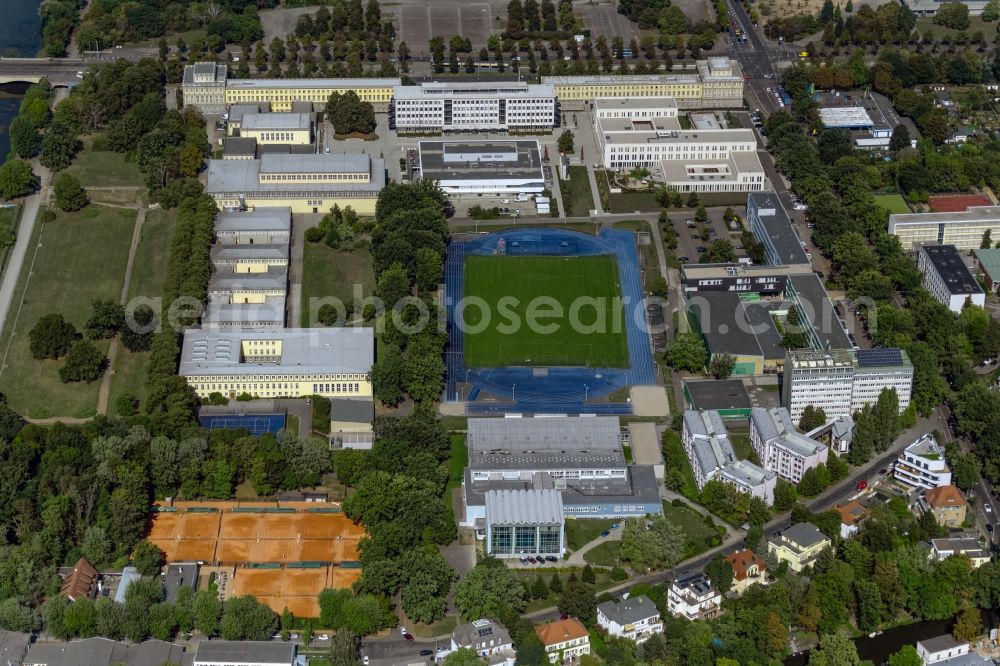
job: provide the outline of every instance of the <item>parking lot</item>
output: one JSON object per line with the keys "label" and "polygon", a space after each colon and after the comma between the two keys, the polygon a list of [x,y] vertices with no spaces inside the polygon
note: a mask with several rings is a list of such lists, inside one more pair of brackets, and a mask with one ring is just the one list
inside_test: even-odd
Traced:
{"label": "parking lot", "polygon": [[490,34],[494,29],[495,18],[503,15],[505,3],[492,3],[486,2],[462,3],[451,0],[443,0],[431,3],[423,2],[382,3],[383,16],[393,20],[400,40],[406,42],[415,58],[429,56],[428,43],[433,36],[442,36],[446,43],[454,36],[458,35],[471,41],[474,53],[486,45]]}
{"label": "parking lot", "polygon": [[[670,213],[669,217],[679,237],[676,253],[682,263],[697,263],[701,254],[696,250],[699,246],[707,248],[712,240],[728,240],[732,243],[738,257],[746,256],[746,252],[738,247],[741,245],[740,235],[742,231],[729,229],[723,220],[724,207],[714,207],[706,209],[709,219],[707,224],[694,223],[693,212],[682,212]],[[707,228],[715,236],[709,236],[707,241],[701,238],[702,231]],[[733,209],[736,214],[743,216],[746,210],[738,207]],[[692,228],[688,226],[688,219],[696,226]]]}
{"label": "parking lot", "polygon": [[576,5],[575,10],[582,15],[586,29],[590,29],[592,40],[603,34],[610,43],[614,37],[619,35],[623,38],[626,49],[631,39],[638,39],[639,33],[637,26],[626,17],[617,13],[617,9],[614,3],[608,4],[598,4]]}

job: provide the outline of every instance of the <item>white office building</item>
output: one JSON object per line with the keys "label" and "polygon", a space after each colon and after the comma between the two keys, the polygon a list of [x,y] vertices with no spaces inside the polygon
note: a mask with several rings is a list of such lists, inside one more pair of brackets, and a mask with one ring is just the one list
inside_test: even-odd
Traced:
{"label": "white office building", "polygon": [[714,410],[699,411],[687,410],[683,416],[682,439],[698,488],[702,488],[708,481],[717,480],[733,485],[740,491],[761,499],[769,506],[773,503],[777,474],[747,461],[738,459],[729,439],[727,430],[719,413]]}
{"label": "white office building", "polygon": [[532,194],[540,194],[546,189],[539,143],[535,140],[498,139],[486,141],[458,140],[452,141],[419,141],[419,162],[420,174],[423,178],[436,181],[443,191],[452,196],[468,196]]}
{"label": "white office building", "polygon": [[789,350],[786,355],[783,394],[783,405],[788,411],[793,423],[799,420],[805,407],[809,405],[823,409],[828,421],[844,416],[849,416],[866,405],[874,405],[883,389],[896,389],[900,412],[909,406],[913,381],[913,367],[903,350],[892,348],[878,348],[863,350]]}
{"label": "white office building", "polygon": [[499,131],[550,131],[558,122],[558,105],[553,85],[492,81],[488,82],[429,82],[416,86],[395,86],[390,109],[390,127],[400,132]]}
{"label": "white office building", "polygon": [[738,192],[763,190],[765,181],[763,168],[756,154],[756,139],[751,129],[682,129],[677,115],[677,101],[671,98],[599,98],[594,100],[592,114],[598,146],[605,167],[616,171],[649,168],[654,179],[679,192]]}
{"label": "white office building", "polygon": [[956,313],[960,313],[966,303],[985,307],[985,293],[979,283],[975,278],[954,245],[924,245],[920,247],[917,259],[918,268],[923,275],[923,286],[940,302]]}
{"label": "white office building", "polygon": [[668,611],[676,617],[686,619],[690,621],[711,619],[721,613],[721,594],[713,587],[709,578],[701,572],[683,575],[671,583],[668,593]]}
{"label": "white office building", "polygon": [[923,244],[950,244],[961,250],[978,249],[981,245],[984,233],[989,231],[994,242],[1000,238],[1000,206],[973,206],[962,212],[939,212],[896,214],[889,215],[888,233],[897,236],[903,248],[908,250]]}
{"label": "white office building", "polygon": [[952,474],[946,460],[944,448],[939,444],[931,433],[926,433],[904,449],[893,468],[893,475],[895,479],[911,487],[916,488],[930,489],[950,485],[952,481]]}
{"label": "white office building", "polygon": [[829,451],[827,446],[796,431],[790,415],[785,407],[771,409],[753,408],[750,419],[750,443],[765,469],[775,472],[782,478],[794,484],[798,484],[807,470],[827,462]]}

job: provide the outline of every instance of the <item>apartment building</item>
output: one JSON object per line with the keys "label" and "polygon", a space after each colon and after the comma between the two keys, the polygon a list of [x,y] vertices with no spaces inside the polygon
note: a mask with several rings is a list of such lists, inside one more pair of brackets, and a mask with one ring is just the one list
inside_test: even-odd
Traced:
{"label": "apartment building", "polygon": [[916,249],[919,245],[948,244],[953,245],[960,250],[970,250],[979,248],[985,233],[990,232],[992,239],[1000,239],[1000,206],[972,206],[965,211],[899,214],[890,215],[888,225],[888,233],[898,237],[904,249]]}
{"label": "apartment building", "polygon": [[699,490],[710,480],[717,480],[733,485],[740,491],[761,499],[769,506],[773,503],[777,474],[747,461],[738,459],[729,439],[727,430],[719,413],[713,410],[700,411],[686,410],[683,416],[682,439]]}
{"label": "apartment building", "polygon": [[913,488],[931,489],[950,485],[952,481],[952,474],[946,460],[944,448],[939,444],[931,433],[926,433],[911,444],[907,446],[897,460],[893,468],[893,475],[895,479]]}
{"label": "apartment building", "polygon": [[201,329],[185,330],[178,374],[185,378],[199,396],[205,398],[214,393],[219,393],[232,399],[243,393],[262,398],[292,397],[297,398],[316,394],[331,398],[369,398],[373,395],[370,374],[374,359],[374,340],[372,328],[289,328],[274,330],[220,331]]}
{"label": "apartment building", "polygon": [[617,76],[613,75],[591,76],[542,76],[542,84],[552,84],[560,102],[580,105],[595,98],[608,97],[670,97],[676,99],[680,108],[739,108],[743,106],[744,77],[737,61],[722,56],[696,62],[695,70],[681,73]]}
{"label": "apartment building", "polygon": [[535,626],[535,631],[542,643],[548,656],[550,663],[557,664],[575,661],[581,656],[590,654],[589,632],[577,618],[569,618]]}
{"label": "apartment building", "polygon": [[925,490],[918,501],[918,507],[921,512],[930,512],[940,526],[950,528],[958,528],[962,526],[966,519],[968,503],[959,489],[953,485],[945,485]]}
{"label": "apartment building", "polygon": [[668,592],[668,611],[676,617],[686,619],[690,621],[711,619],[721,613],[721,605],[722,595],[712,586],[711,581],[705,573],[697,572],[683,575],[672,582]]}
{"label": "apartment building", "polygon": [[520,82],[487,81],[483,82],[425,82],[418,86],[395,86],[389,112],[389,127],[401,133],[413,132],[417,133],[461,131],[500,131],[523,132],[550,131],[559,124],[558,104],[553,86],[549,84],[532,84]]}
{"label": "apartment building", "polygon": [[960,313],[967,302],[981,307],[985,306],[985,293],[954,245],[921,245],[917,258],[917,265],[923,276],[922,285],[940,302],[956,313]]}
{"label": "apartment building", "polygon": [[827,446],[796,431],[794,424],[787,409],[783,407],[770,409],[754,408],[750,418],[750,442],[764,468],[775,472],[782,478],[797,485],[806,471],[827,462],[829,451]]}
{"label": "apartment building", "polygon": [[823,549],[831,546],[831,540],[824,535],[811,523],[798,523],[785,530],[774,540],[768,542],[768,552],[780,562],[787,562],[790,569],[796,572],[801,572],[803,568],[812,564]]}
{"label": "apartment building", "polygon": [[660,614],[653,602],[646,595],[640,595],[617,601],[607,601],[597,605],[597,619],[598,625],[605,629],[610,635],[635,641],[637,643],[642,643],[654,634],[663,634],[664,627]]}
{"label": "apartment building", "polygon": [[360,215],[373,215],[378,194],[384,186],[386,177],[384,160],[364,154],[295,154],[263,153],[259,159],[235,160],[209,160],[206,190],[223,210],[251,210],[257,207],[287,207],[294,213],[325,213],[336,204],[342,209],[349,206]]}
{"label": "apartment building", "polygon": [[896,389],[900,412],[908,407],[912,390],[913,368],[904,350],[892,348],[876,348],[865,350],[832,350],[828,351],[788,350],[785,362],[785,384],[782,398],[793,422],[801,418],[802,412],[808,404],[823,409],[828,420],[851,415],[864,406],[874,404],[884,389]]}

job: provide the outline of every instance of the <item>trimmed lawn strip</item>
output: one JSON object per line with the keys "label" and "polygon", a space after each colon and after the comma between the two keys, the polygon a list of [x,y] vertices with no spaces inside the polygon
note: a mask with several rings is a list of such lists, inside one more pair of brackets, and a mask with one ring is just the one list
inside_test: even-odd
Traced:
{"label": "trimmed lawn strip", "polygon": [[587,216],[594,205],[594,201],[586,166],[571,166],[568,170],[568,180],[564,181],[560,180],[560,185],[564,206],[567,210],[563,212],[566,217],[578,216]]}
{"label": "trimmed lawn strip", "polygon": [[[367,248],[359,248],[351,250],[335,250],[321,242],[317,243],[306,242],[304,248],[302,276],[301,313],[301,326],[319,325],[314,322],[310,324],[309,302],[313,298],[322,298],[335,297],[346,305],[354,302],[354,285],[361,285],[362,298],[374,295],[375,281],[371,254]],[[313,320],[319,312],[317,307],[317,313],[313,314]]]}
{"label": "trimmed lawn strip", "polygon": [[584,560],[589,563],[596,566],[601,566],[612,567],[620,565],[620,551],[621,545],[620,541],[608,541],[595,547],[584,554]]}
{"label": "trimmed lawn strip", "polygon": [[108,151],[96,151],[91,149],[94,141],[94,136],[83,138],[84,148],[77,156],[73,163],[65,171],[76,177],[84,188],[91,187],[141,186],[145,184],[141,173],[133,156],[130,162],[129,155]]}
{"label": "trimmed lawn strip", "polygon": [[[101,296],[118,301],[123,282],[129,246],[136,215],[135,210],[106,208],[92,205],[76,213],[58,212],[54,222],[36,224],[33,248],[40,243],[32,266],[34,251],[29,251],[22,270],[8,324],[18,315],[18,299],[23,295],[17,327],[0,381],[0,388],[14,409],[33,418],[56,416],[89,417],[95,414],[99,381],[88,384],[63,384],[57,373],[64,360],[35,360],[30,356],[28,334],[39,318],[50,313],[59,313],[81,330],[89,317],[93,300]],[[9,331],[0,343],[5,351],[10,337]],[[101,340],[97,345],[106,352],[109,342]]]}
{"label": "trimmed lawn strip", "polygon": [[715,529],[707,525],[703,516],[688,506],[674,506],[669,502],[663,501],[663,511],[665,518],[684,532],[686,536],[685,549],[685,559],[709,549],[708,539],[718,535]]}
{"label": "trimmed lawn strip", "polygon": [[567,547],[572,551],[578,550],[585,545],[600,536],[601,532],[609,530],[611,525],[621,521],[614,519],[599,519],[575,518],[565,520],[566,540]]}
{"label": "trimmed lawn strip", "polygon": [[761,465],[759,459],[750,442],[749,435],[737,433],[736,434],[730,433],[730,440],[733,446],[735,452],[738,458],[749,461],[757,465]]}

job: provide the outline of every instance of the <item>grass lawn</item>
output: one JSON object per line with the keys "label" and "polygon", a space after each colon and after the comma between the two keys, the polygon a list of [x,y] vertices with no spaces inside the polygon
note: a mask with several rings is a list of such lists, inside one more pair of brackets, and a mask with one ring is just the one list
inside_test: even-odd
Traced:
{"label": "grass lawn", "polygon": [[906,214],[912,212],[901,195],[897,194],[888,194],[886,195],[874,195],[875,203],[879,206],[888,209],[891,214]]}
{"label": "grass lawn", "polygon": [[[88,384],[63,384],[57,375],[63,360],[36,361],[30,355],[28,333],[40,317],[50,313],[59,313],[81,330],[90,314],[92,300],[101,296],[117,300],[120,296],[135,217],[135,210],[104,208],[92,205],[77,213],[58,213],[55,221],[37,225],[35,234],[41,244],[32,264],[32,251],[28,254],[15,292],[16,296],[11,312],[11,322],[18,311],[17,299],[23,294],[17,327],[0,380],[0,388],[14,409],[33,418],[56,416],[88,417],[95,413],[99,382]],[[0,341],[0,348],[7,349],[9,334]],[[107,342],[101,342],[100,348],[107,350]]]}
{"label": "grass lawn", "polygon": [[[515,570],[525,585],[532,586],[539,575],[548,586],[550,584],[554,573],[551,569],[540,568],[536,571],[527,568]],[[545,599],[532,599],[528,603],[524,612],[529,613],[545,608],[556,605],[559,595],[551,592]],[[619,583],[612,580],[608,571],[603,569],[595,569],[595,588],[599,592]],[[558,572],[558,576],[564,588],[569,582],[570,570]],[[575,572],[577,579],[581,578],[580,569],[576,567]]]}
{"label": "grass lawn", "polygon": [[[577,257],[513,256],[468,256],[465,267],[465,296],[482,298],[486,304],[488,319],[484,319],[484,310],[474,307],[465,308],[465,359],[470,367],[518,366],[522,365],[627,367],[628,357],[616,260],[607,256]],[[581,298],[593,298],[573,317],[568,316],[575,301]],[[546,312],[535,320],[535,327],[529,324],[528,312]],[[546,297],[550,303],[532,302]],[[562,313],[553,315],[557,310],[553,298]]]}
{"label": "grass lawn", "polygon": [[448,478],[445,492],[442,499],[445,505],[445,510],[450,519],[454,521],[453,497],[455,489],[461,486],[464,475],[464,469],[468,462],[468,451],[464,435],[454,433],[450,438],[450,454],[448,464]]}
{"label": "grass lawn", "polygon": [[656,198],[655,193],[651,191],[643,192],[625,192],[618,194],[611,194],[609,197],[609,208],[611,213],[631,213],[636,211],[647,212],[655,212],[661,210]]}
{"label": "grass lawn", "polygon": [[749,461],[759,466],[760,462],[758,457],[751,445],[749,436],[745,434],[736,434],[730,433],[730,440],[736,454],[740,459]]}
{"label": "grass lawn", "polygon": [[412,621],[408,621],[404,625],[409,633],[416,637],[427,638],[452,633],[457,625],[457,617],[454,615],[448,615],[442,619],[433,623],[428,624]]}
{"label": "grass lawn", "polygon": [[[158,209],[149,212],[143,225],[130,280],[128,300],[140,297],[157,298],[161,295],[163,281],[166,275],[170,244],[177,221],[177,209],[166,211]],[[116,402],[123,393],[128,392],[142,401],[146,398],[145,380],[148,374],[149,353],[132,353],[120,345],[112,378],[109,400],[109,410],[112,415],[117,413]]]}
{"label": "grass lawn", "polygon": [[611,567],[618,566],[620,563],[619,557],[621,545],[619,541],[609,541],[599,545],[588,551],[584,555],[584,560],[590,564]]}
{"label": "grass lawn", "polygon": [[686,455],[680,436],[672,430],[667,430],[664,435],[663,450],[666,470],[679,469],[684,480],[683,486],[679,492],[685,496],[692,499],[697,497],[698,491],[691,467]]}
{"label": "grass lawn", "polygon": [[586,166],[571,166],[568,170],[569,179],[565,181],[560,181],[565,216],[587,216],[594,206],[594,201]]}
{"label": "grass lawn", "polygon": [[685,558],[692,557],[708,548],[707,540],[718,533],[707,525],[703,516],[687,506],[674,506],[669,502],[664,501],[663,506],[663,511],[665,518],[682,530],[686,534],[685,547]]}
{"label": "grass lawn", "polygon": [[301,312],[301,326],[306,327],[319,325],[317,320],[319,305],[310,316],[309,305],[311,299],[335,297],[345,304],[353,303],[355,285],[360,285],[362,298],[374,294],[375,284],[371,254],[367,249],[337,250],[331,248],[323,243],[306,243],[304,248]]}
{"label": "grass lawn", "polygon": [[982,31],[988,34],[994,31],[996,27],[990,27],[994,24],[987,23],[979,16],[969,16],[970,24],[968,29],[961,31],[949,28],[934,23],[932,17],[918,18],[915,26],[921,36],[928,30],[932,31],[934,38],[939,40],[945,37],[953,37],[960,32],[964,32],[968,37],[978,31]]}
{"label": "grass lawn", "polygon": [[66,171],[77,177],[83,187],[134,186],[144,186],[144,181],[136,161],[128,161],[128,156],[123,154],[109,151],[96,151],[91,149],[93,142],[93,137],[84,138],[84,148]]}
{"label": "grass lawn", "polygon": [[575,551],[600,536],[601,532],[609,530],[611,525],[620,521],[616,519],[585,519],[577,518],[565,520],[566,540],[566,545],[570,550]]}

